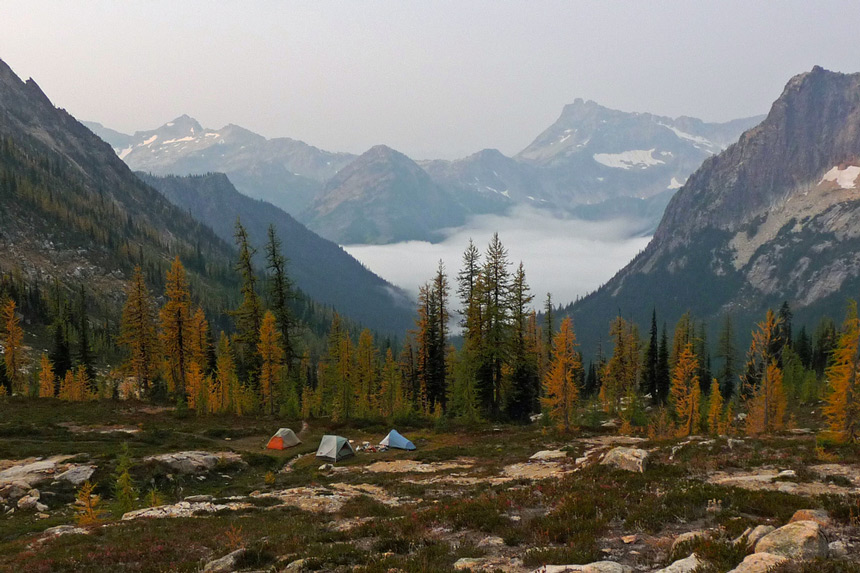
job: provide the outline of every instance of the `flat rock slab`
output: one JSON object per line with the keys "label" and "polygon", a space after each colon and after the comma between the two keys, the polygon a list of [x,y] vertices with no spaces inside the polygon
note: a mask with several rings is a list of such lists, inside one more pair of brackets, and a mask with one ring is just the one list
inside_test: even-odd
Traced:
{"label": "flat rock slab", "polygon": [[545,565],[534,570],[532,573],[632,573],[633,569],[631,567],[610,561],[601,561],[583,565]]}
{"label": "flat rock slab", "polygon": [[545,462],[532,462],[512,464],[505,467],[502,473],[503,477],[511,479],[520,479],[539,480],[563,476],[573,471],[557,462],[543,461]]}
{"label": "flat rock slab", "polygon": [[150,508],[146,508],[125,513],[121,519],[125,521],[143,518],[148,518],[157,519],[168,518],[191,517],[202,514],[228,510],[233,511],[252,507],[250,503],[237,502],[233,502],[225,504],[216,504],[208,502],[203,502],[193,503],[185,501],[176,504],[159,506]]}
{"label": "flat rock slab", "polygon": [[474,461],[466,459],[459,459],[451,462],[441,462],[423,463],[419,461],[411,460],[377,461],[364,467],[362,471],[368,471],[374,473],[433,473],[443,471],[466,469],[471,469],[474,465]]}
{"label": "flat rock slab", "polygon": [[707,478],[707,482],[712,484],[745,489],[755,491],[778,491],[797,495],[812,496],[830,494],[844,495],[857,492],[855,488],[835,485],[831,483],[813,482],[804,482],[798,483],[787,481],[774,481],[780,473],[777,469],[761,469],[754,472],[714,472]]}
{"label": "flat rock slab", "polygon": [[219,465],[236,463],[241,464],[245,463],[239,454],[232,452],[185,451],[158,455],[144,458],[144,462],[155,462],[163,464],[182,474],[195,474],[208,472]]}
{"label": "flat rock slab", "polygon": [[54,478],[57,473],[68,470],[72,465],[63,463],[74,456],[68,455],[59,455],[46,458],[30,458],[23,460],[3,460],[2,465],[6,467],[0,472],[0,485],[22,482],[32,485]]}
{"label": "flat rock slab", "polygon": [[249,497],[275,499],[281,502],[281,507],[290,506],[316,513],[333,513],[339,511],[348,500],[362,495],[367,496],[380,503],[391,506],[398,506],[406,503],[416,502],[421,500],[405,500],[389,495],[382,487],[369,484],[356,484],[334,483],[326,487],[298,487],[274,492],[252,493]]}

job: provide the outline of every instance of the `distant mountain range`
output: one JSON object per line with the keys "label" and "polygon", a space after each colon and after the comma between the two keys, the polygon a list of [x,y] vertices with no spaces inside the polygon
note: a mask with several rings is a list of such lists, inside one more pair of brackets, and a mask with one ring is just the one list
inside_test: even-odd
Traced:
{"label": "distant mountain range", "polygon": [[860,295],[860,83],[860,74],[844,75],[817,68],[791,79],[763,122],[742,135],[739,141],[718,155],[708,158],[671,200],[650,245],[601,289],[568,308],[579,328],[603,333],[610,318],[620,313],[645,325],[653,306],[671,325],[685,310],[711,322],[728,312],[745,321],[760,320],[766,309],[788,301],[799,320],[817,320],[825,314],[838,318],[843,314],[846,298]]}
{"label": "distant mountain range", "polygon": [[232,124],[218,130],[206,129],[185,115],[154,130],[125,135],[91,122],[87,125],[112,145],[120,157],[133,169],[160,175],[224,172],[241,193],[276,204],[325,238],[341,243],[387,243],[410,239],[438,240],[442,229],[463,224],[472,215],[503,212],[512,207],[523,204],[586,218],[626,217],[639,220],[634,232],[653,230],[669,198],[707,157],[726,148],[746,129],[761,121],[761,116],[724,123],[706,123],[694,118],[673,118],[611,110],[590,101],[577,100],[565,107],[559,119],[518,155],[510,158],[491,148],[456,161],[414,161],[384,145],[375,147],[360,156],[323,151],[299,141],[283,138],[269,140]]}

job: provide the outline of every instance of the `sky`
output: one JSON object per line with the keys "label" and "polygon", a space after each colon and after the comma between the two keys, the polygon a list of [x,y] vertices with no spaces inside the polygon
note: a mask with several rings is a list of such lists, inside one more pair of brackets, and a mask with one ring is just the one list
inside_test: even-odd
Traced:
{"label": "sky", "polygon": [[462,266],[462,257],[470,238],[483,254],[494,232],[499,232],[499,238],[507,248],[512,272],[522,262],[531,291],[535,298],[531,306],[542,309],[547,293],[551,293],[554,304],[567,304],[596,289],[609,279],[647,245],[651,237],[631,236],[631,229],[639,227],[641,223],[623,220],[596,222],[548,217],[547,213],[523,206],[504,216],[484,215],[473,218],[466,227],[447,230],[445,241],[434,243],[413,241],[384,245],[348,245],[344,247],[347,252],[385,279],[407,290],[413,297],[417,296],[419,286],[431,280],[441,260],[452,284],[452,293],[456,290],[453,283]]}
{"label": "sky", "polygon": [[151,129],[185,113],[212,129],[232,122],[269,137],[292,136],[327,150],[360,153],[377,144],[386,144],[416,159],[461,157],[485,148],[496,148],[509,155],[520,151],[557,118],[563,106],[579,97],[618,109],[672,116],[689,115],[716,122],[766,112],[789,78],[816,65],[843,72],[860,71],[857,25],[860,3],[853,1],[611,1],[374,1],[198,0],[148,0],[144,2],[4,0],[0,4],[0,55],[20,77],[33,77],[53,101],[79,119],[97,121],[124,132]]}

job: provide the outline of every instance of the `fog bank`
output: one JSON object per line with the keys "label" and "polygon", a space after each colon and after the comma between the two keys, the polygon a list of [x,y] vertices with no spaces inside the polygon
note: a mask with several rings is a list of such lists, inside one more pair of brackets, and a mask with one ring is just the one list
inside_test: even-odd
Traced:
{"label": "fog bank", "polygon": [[[508,216],[484,215],[473,218],[466,226],[447,230],[443,241],[438,243],[411,241],[385,245],[345,245],[344,249],[377,274],[415,296],[419,286],[433,278],[439,260],[443,260],[452,288],[452,298],[456,298],[454,282],[462,264],[462,256],[470,237],[483,254],[493,234],[497,232],[508,251],[513,270],[522,260],[537,307],[541,306],[547,292],[552,293],[555,304],[565,304],[594,290],[609,279],[647,245],[651,237],[636,236],[641,223],[625,219],[598,222],[550,217],[545,211],[522,208]],[[457,301],[452,307],[460,306]]]}

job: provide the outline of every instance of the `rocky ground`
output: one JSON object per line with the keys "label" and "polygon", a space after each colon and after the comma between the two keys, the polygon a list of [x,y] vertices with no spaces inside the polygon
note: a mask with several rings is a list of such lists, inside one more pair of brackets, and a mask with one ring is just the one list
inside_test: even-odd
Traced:
{"label": "rocky ground", "polygon": [[[331,465],[314,457],[321,434],[336,432],[351,438],[356,446],[380,441],[388,426],[338,427],[312,421],[301,434],[304,444],[283,452],[265,451],[262,445],[283,421],[184,417],[173,411],[113,404],[44,406],[23,402],[0,404],[0,570],[51,571],[477,571],[622,573],[636,571],[673,573],[723,571],[860,571],[860,453],[856,448],[821,445],[813,433],[797,432],[767,439],[708,437],[654,442],[635,436],[615,436],[598,427],[564,437],[535,424],[529,427],[398,428],[417,444],[418,451],[359,452],[355,457]],[[95,483],[101,512],[97,524],[78,524],[75,494],[86,480]],[[137,498],[132,507],[120,507],[115,494],[117,466],[123,454],[129,456]]]}

